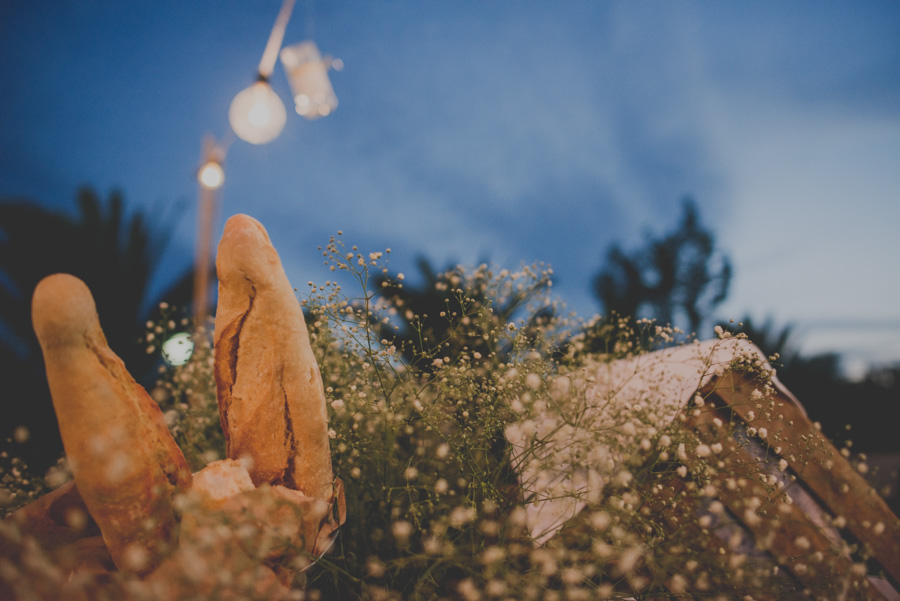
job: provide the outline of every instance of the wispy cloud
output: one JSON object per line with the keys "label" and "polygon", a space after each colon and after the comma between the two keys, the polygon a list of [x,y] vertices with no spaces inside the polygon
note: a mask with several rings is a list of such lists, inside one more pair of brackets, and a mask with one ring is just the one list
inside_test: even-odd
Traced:
{"label": "wispy cloud", "polygon": [[[753,4],[626,2],[516,3],[398,1],[373,3],[359,0],[316,5],[313,17],[298,5],[287,43],[313,32],[322,50],[343,58],[347,68],[332,77],[341,103],[335,115],[311,124],[293,117],[282,137],[264,148],[235,144],[228,154],[223,213],[250,212],[267,224],[297,282],[322,278],[306,270],[322,269],[313,249],[341,228],[351,242],[396,249],[398,265],[422,251],[440,264],[449,259],[473,262],[486,255],[509,266],[541,259],[553,263],[561,284],[556,288],[583,314],[596,309],[588,285],[609,243],[639,244],[645,228],[661,231],[676,224],[682,194],[692,194],[736,266],[736,280],[726,311],[737,318],[747,312],[803,323],[849,315],[896,318],[900,282],[891,261],[900,251],[893,229],[900,216],[900,177],[894,164],[900,152],[899,8],[889,2],[850,7],[817,2]],[[3,97],[1,153],[18,157],[15,172],[0,170],[0,192],[27,187],[29,174],[54,174],[41,193],[68,200],[78,184],[119,185],[141,206],[197,195],[192,175],[204,133],[224,134],[230,96],[249,82],[279,2],[233,5],[202,1],[146,8],[136,18],[117,2],[96,2],[44,15],[17,4],[1,41],[0,68],[10,91]],[[192,248],[193,211],[179,230],[178,248]],[[287,99],[286,84],[277,73],[272,84]]]}

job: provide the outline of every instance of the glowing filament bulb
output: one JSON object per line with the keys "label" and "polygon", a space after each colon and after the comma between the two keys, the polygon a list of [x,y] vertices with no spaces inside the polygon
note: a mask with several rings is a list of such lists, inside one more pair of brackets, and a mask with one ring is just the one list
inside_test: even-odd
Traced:
{"label": "glowing filament bulb", "polygon": [[210,160],[199,169],[198,174],[198,179],[202,187],[208,190],[217,190],[223,185],[225,176],[224,171],[220,163],[214,160]]}
{"label": "glowing filament bulb", "polygon": [[266,80],[261,80],[238,93],[232,102],[229,111],[229,121],[236,135],[247,142],[255,144],[264,144],[276,138],[283,130],[286,120],[286,111],[281,100]]}

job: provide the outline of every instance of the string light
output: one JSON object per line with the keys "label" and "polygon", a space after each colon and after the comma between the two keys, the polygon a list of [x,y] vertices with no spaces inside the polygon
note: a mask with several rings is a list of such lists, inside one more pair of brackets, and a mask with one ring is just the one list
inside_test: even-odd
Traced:
{"label": "string light", "polygon": [[266,79],[262,78],[250,86],[238,93],[232,102],[229,109],[229,121],[236,135],[244,141],[254,144],[264,144],[276,138],[284,128],[286,120],[286,111],[283,103],[271,87]]}
{"label": "string light", "polygon": [[271,87],[268,81],[278,57],[278,52],[281,47],[285,30],[293,8],[294,0],[284,0],[270,35],[258,68],[258,77],[254,84],[238,93],[229,107],[229,121],[236,135],[243,140],[253,144],[264,144],[276,138],[283,130],[286,120],[286,112],[282,101]]}
{"label": "string light", "polygon": [[216,190],[222,187],[225,175],[224,170],[219,161],[212,159],[201,166],[198,172],[198,180],[201,186],[208,190]]}

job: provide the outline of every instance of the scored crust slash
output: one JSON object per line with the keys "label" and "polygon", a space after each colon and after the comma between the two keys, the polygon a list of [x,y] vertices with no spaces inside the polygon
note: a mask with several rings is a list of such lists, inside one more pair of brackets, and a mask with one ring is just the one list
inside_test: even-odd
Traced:
{"label": "scored crust slash", "polygon": [[266,232],[260,223],[244,214],[228,219],[218,250],[216,265],[219,282],[219,295],[215,323],[215,374],[221,419],[229,457],[250,459],[249,471],[254,483],[269,482],[284,484],[314,498],[329,499],[332,493],[332,477],[324,391],[320,374],[310,344],[302,310]]}
{"label": "scored crust slash", "polygon": [[[297,556],[318,556],[328,549],[346,517],[343,484],[333,476],[323,382],[310,344],[302,310],[266,232],[260,223],[244,214],[229,218],[218,251],[219,302],[215,322],[215,374],[218,404],[228,457],[192,475],[183,455],[168,430],[160,408],[133,378],[107,344],[89,288],[79,279],[67,274],[50,275],[38,284],[32,302],[33,323],[44,357],[50,390],[74,481],[17,511],[7,520],[49,552],[59,564],[59,590],[89,599],[96,590],[97,575],[117,570],[138,575],[161,598],[214,591],[217,583],[184,577],[188,557],[195,559],[201,548],[221,571],[236,573],[253,564],[250,580],[268,598],[276,599],[286,594],[298,565]],[[222,522],[233,526],[216,545],[209,545],[211,533],[222,534]],[[114,580],[100,578],[101,586],[114,586]]]}

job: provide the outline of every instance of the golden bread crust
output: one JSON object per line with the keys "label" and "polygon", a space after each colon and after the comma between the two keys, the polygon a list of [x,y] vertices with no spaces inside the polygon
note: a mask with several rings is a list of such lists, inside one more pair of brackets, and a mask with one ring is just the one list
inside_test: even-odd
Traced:
{"label": "golden bread crust", "polygon": [[[112,557],[119,569],[141,572],[149,570],[159,561],[174,533],[175,521],[171,495],[190,487],[191,474],[183,455],[169,433],[160,408],[130,375],[121,360],[108,346],[100,326],[93,299],[86,285],[79,279],[67,274],[54,274],[42,280],[35,289],[32,301],[32,320],[43,352],[48,381],[65,449],[82,498],[98,525]],[[136,565],[135,557],[145,559]]]}
{"label": "golden bread crust", "polygon": [[219,294],[215,325],[215,375],[222,427],[225,434],[229,459],[250,459],[249,469],[254,485],[276,484],[295,489],[310,497],[330,501],[334,495],[324,390],[318,366],[311,348],[302,309],[284,272],[279,257],[262,225],[246,215],[236,215],[229,219],[218,248],[217,263]]}

